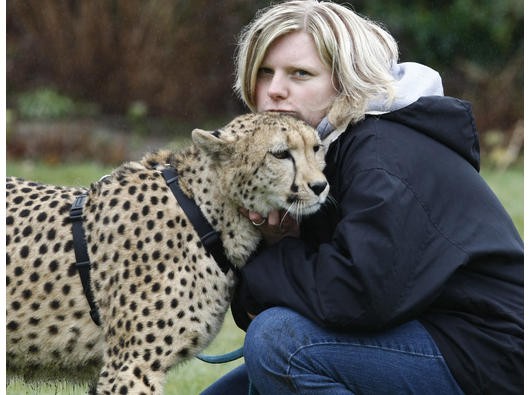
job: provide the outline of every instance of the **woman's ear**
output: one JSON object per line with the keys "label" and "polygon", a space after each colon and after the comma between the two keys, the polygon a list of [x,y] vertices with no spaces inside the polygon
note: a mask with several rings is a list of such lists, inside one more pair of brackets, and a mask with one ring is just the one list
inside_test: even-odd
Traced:
{"label": "woman's ear", "polygon": [[194,145],[214,160],[219,161],[226,159],[232,155],[233,151],[233,143],[226,141],[221,138],[221,132],[217,130],[213,131],[206,131],[199,129],[194,129],[191,134]]}

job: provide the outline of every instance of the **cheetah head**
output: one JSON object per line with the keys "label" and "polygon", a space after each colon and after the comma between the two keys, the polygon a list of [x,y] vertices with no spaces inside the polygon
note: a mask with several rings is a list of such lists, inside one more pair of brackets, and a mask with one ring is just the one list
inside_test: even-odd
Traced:
{"label": "cheetah head", "polygon": [[192,138],[195,145],[208,156],[208,165],[221,185],[220,192],[232,199],[234,204],[257,212],[264,216],[273,209],[284,209],[296,218],[316,212],[327,198],[329,187],[323,172],[325,164],[324,157],[325,153],[315,130],[304,122],[284,114],[272,113],[242,114],[223,128],[212,132],[197,129],[192,132]]}

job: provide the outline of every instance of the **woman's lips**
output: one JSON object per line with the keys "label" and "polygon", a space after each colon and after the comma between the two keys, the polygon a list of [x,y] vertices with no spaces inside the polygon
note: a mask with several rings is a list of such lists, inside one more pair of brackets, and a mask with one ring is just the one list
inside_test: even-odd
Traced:
{"label": "woman's lips", "polygon": [[270,109],[265,111],[280,113],[293,116],[293,117],[298,118],[298,114],[296,111],[288,110],[274,109]]}

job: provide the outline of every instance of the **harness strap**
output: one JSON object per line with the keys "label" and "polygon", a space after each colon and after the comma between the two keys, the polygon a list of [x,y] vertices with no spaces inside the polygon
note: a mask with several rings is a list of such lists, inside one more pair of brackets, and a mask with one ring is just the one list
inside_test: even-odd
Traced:
{"label": "harness strap", "polygon": [[[178,174],[174,168],[167,167],[162,172],[167,184],[171,190],[197,232],[205,249],[214,259],[222,272],[226,274],[231,269],[236,273],[238,272],[236,267],[229,261],[225,254],[223,245],[218,232],[213,229],[193,200],[185,195],[178,184]],[[90,285],[90,273],[91,265],[87,249],[85,232],[83,226],[83,208],[88,195],[82,194],[77,196],[71,207],[70,212],[71,227],[73,239],[76,261],[75,266],[78,271],[86,298],[90,307],[90,315],[95,324],[101,326],[101,321],[99,311],[95,303],[94,297]]]}
{"label": "harness strap", "polygon": [[[231,269],[238,274],[238,269],[229,261],[225,254],[223,245],[218,232],[214,230],[205,218],[196,203],[184,194],[178,183],[178,174],[175,168],[167,167],[162,170],[162,174],[178,202],[181,207],[199,235],[201,241],[207,252],[211,254],[222,272],[226,274]],[[219,364],[233,361],[243,356],[243,347],[225,354],[219,355],[212,355],[199,354],[195,357],[204,362],[212,364]]]}
{"label": "harness strap", "polygon": [[226,274],[231,269],[237,274],[237,269],[228,259],[225,254],[224,248],[220,237],[219,232],[215,231],[203,215],[200,209],[194,201],[184,194],[178,183],[178,174],[175,168],[167,167],[162,170],[162,174],[178,202],[180,206],[184,211],[198,234],[202,243],[206,250],[214,259],[222,272]]}
{"label": "harness strap", "polygon": [[90,273],[91,265],[88,254],[84,229],[83,226],[83,209],[87,196],[85,193],[77,196],[70,210],[70,218],[72,226],[71,228],[73,237],[74,249],[76,260],[75,266],[78,271],[86,298],[90,307],[90,315],[95,324],[99,326],[101,325],[101,321],[98,309],[95,303],[94,297],[90,285]]}

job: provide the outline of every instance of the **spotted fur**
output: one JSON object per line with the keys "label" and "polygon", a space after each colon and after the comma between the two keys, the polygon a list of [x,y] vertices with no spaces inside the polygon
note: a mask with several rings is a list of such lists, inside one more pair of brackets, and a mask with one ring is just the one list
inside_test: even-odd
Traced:
{"label": "spotted fur", "polygon": [[[192,357],[207,346],[219,330],[228,307],[235,283],[234,272],[223,274],[203,246],[185,214],[179,206],[160,173],[164,166],[173,166],[179,172],[179,183],[184,192],[195,200],[212,226],[220,232],[227,256],[235,266],[241,267],[260,241],[260,233],[237,209],[243,207],[265,214],[273,208],[290,209],[295,215],[304,215],[316,211],[325,199],[329,188],[323,174],[323,153],[316,132],[299,120],[278,114],[251,114],[238,117],[222,129],[212,132],[193,130],[192,137],[194,144],[180,152],[161,151],[147,155],[139,162],[126,163],[101,180],[86,188],[51,186],[10,177],[6,181],[7,218],[6,259],[7,285],[7,373],[29,379],[76,379],[97,382],[96,392],[102,394],[162,394],[165,373],[177,363]],[[91,263],[92,288],[102,321],[102,327],[95,326],[89,315],[89,308],[76,270],[69,211],[74,198],[82,193],[89,193],[83,214],[87,245]]]}

